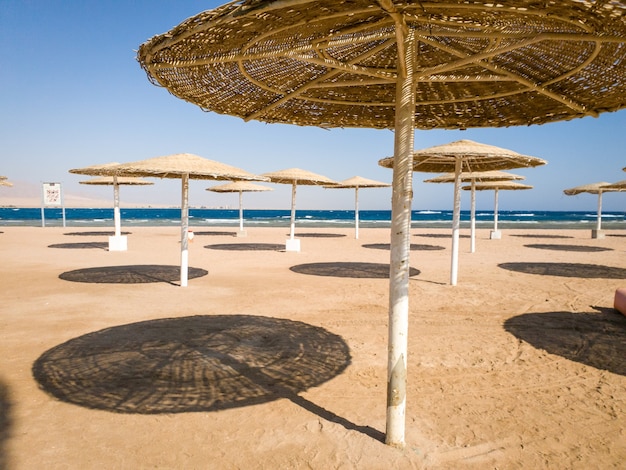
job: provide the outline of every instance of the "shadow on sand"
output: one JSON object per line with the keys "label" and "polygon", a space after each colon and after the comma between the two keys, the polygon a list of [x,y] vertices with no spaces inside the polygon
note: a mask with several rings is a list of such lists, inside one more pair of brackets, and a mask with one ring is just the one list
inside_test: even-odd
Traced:
{"label": "shadow on sand", "polygon": [[135,323],[109,328],[81,336],[48,350],[35,361],[32,372],[42,389],[59,400],[89,408],[121,413],[153,414],[215,411],[264,403],[285,398],[324,418],[378,439],[382,439],[382,433],[366,426],[358,426],[297,395],[301,392],[330,380],[343,372],[351,362],[349,348],[342,338],[322,328],[291,320],[245,315],[218,315],[160,319]]}
{"label": "shadow on sand", "polygon": [[590,252],[613,251],[609,248],[592,246],[576,245],[546,244],[529,244],[523,246],[530,248],[544,249],[549,250],[562,251],[585,252]]}
{"label": "shadow on sand", "polygon": [[[347,236],[345,234],[323,233],[297,233],[296,235],[295,233],[295,238],[338,238]],[[287,237],[289,237],[289,234],[286,234]]]}
{"label": "shadow on sand", "polygon": [[[180,267],[169,265],[126,265],[124,266],[118,266],[98,267],[81,269],[65,272],[59,275],[60,279],[74,282],[93,283],[131,284],[164,282],[169,284],[178,285],[175,281],[180,281]],[[206,276],[208,271],[198,268],[188,267],[188,278],[191,279]]]}
{"label": "shadow on sand", "polygon": [[9,394],[9,390],[7,386],[4,382],[0,382],[0,470],[9,470],[8,442],[11,436],[12,421],[11,414],[13,405],[11,402]]}
{"label": "shadow on sand", "polygon": [[[446,238],[450,239],[452,238],[452,234],[427,233],[423,234],[418,233],[413,236],[420,237],[435,238],[439,238],[441,239]],[[470,238],[470,235],[465,235],[461,234],[460,233],[459,238]]]}
{"label": "shadow on sand", "polygon": [[[112,231],[88,231],[84,232],[72,232],[66,233],[63,235],[72,236],[114,236],[116,232]],[[132,233],[123,231],[120,235],[128,235]]]}
{"label": "shadow on sand", "polygon": [[[326,263],[317,263],[303,264],[290,267],[291,271],[301,274],[335,277],[362,278],[372,278],[389,279],[389,264],[370,263],[362,262],[328,262]],[[410,268],[409,276],[415,276],[419,275],[420,271],[414,268]]]}
{"label": "shadow on sand", "polygon": [[573,238],[575,237],[565,235],[545,234],[513,234],[509,236],[523,238],[534,238],[555,239],[564,239]]}
{"label": "shadow on sand", "polygon": [[[428,251],[445,250],[445,247],[436,245],[418,244],[410,244],[410,251]],[[377,243],[375,244],[367,244],[361,245],[365,248],[386,250],[390,250],[390,244]]]}
{"label": "shadow on sand", "polygon": [[99,249],[108,250],[108,242],[80,242],[78,243],[71,243],[53,244],[48,246],[48,248],[75,249]]}
{"label": "shadow on sand", "polygon": [[237,244],[220,244],[206,245],[204,248],[216,250],[239,251],[285,251],[285,244],[254,243],[239,243]]}
{"label": "shadow on sand", "polygon": [[498,265],[502,269],[529,274],[569,277],[590,278],[617,279],[626,279],[626,269],[623,268],[592,264],[572,263],[529,262],[513,262],[509,263],[502,263]]}
{"label": "shadow on sand", "polygon": [[194,236],[236,236],[237,233],[233,231],[195,231],[194,229]]}
{"label": "shadow on sand", "polygon": [[626,375],[626,318],[612,309],[607,309],[598,313],[551,312],[545,313],[528,313],[513,317],[505,321],[504,326],[505,330],[536,348],[544,350],[548,352],[601,370],[605,370],[624,376]]}

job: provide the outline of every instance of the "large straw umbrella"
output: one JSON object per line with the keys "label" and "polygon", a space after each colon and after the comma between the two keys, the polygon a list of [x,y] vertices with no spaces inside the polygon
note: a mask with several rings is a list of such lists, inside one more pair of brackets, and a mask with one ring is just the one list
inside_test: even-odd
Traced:
{"label": "large straw umbrella", "polygon": [[332,185],[337,183],[328,177],[297,168],[292,168],[274,172],[266,173],[262,175],[274,183],[285,184],[291,184],[292,188],[290,223],[290,236],[286,243],[286,251],[300,251],[300,243],[299,239],[295,239],[296,196],[296,189],[297,185]]}
{"label": "large straw umbrella", "polygon": [[[461,182],[470,182],[473,188],[477,182],[517,180],[524,180],[523,176],[496,170],[492,171],[462,173]],[[470,252],[475,253],[475,230],[476,220],[475,216],[476,196],[475,190],[471,190],[471,197],[470,222]],[[447,173],[437,177],[425,180],[423,182],[432,183],[451,183],[455,182],[455,177],[454,173]]]}
{"label": "large straw umbrella", "polygon": [[515,0],[504,4],[482,0],[473,1],[423,2],[404,0],[357,0],[346,2],[331,0],[241,0],[201,13],[141,45],[137,58],[151,80],[176,96],[208,110],[252,120],[330,127],[395,128],[389,297],[389,333],[386,443],[401,448],[404,444],[409,293],[410,222],[414,129],[497,127],[547,123],[626,108],[626,64],[622,47],[626,42],[623,4],[573,0],[550,2]]}
{"label": "large straw umbrella", "polygon": [[360,176],[356,176],[344,180],[334,185],[324,186],[328,189],[339,188],[355,188],[355,239],[359,239],[359,209],[358,194],[359,188],[375,188],[390,187],[390,184],[369,179]]}
{"label": "large straw umbrella", "polygon": [[274,189],[262,185],[256,184],[246,181],[236,181],[233,182],[207,188],[207,191],[211,191],[221,193],[234,192],[239,193],[239,231],[237,235],[242,237],[246,235],[243,226],[243,192],[257,192],[270,191]]}
{"label": "large straw umbrella", "polygon": [[[83,169],[83,174],[123,177],[154,177],[174,179],[181,179],[182,186],[181,207],[181,274],[180,283],[181,287],[186,287],[188,283],[188,232],[189,228],[188,215],[189,210],[188,201],[189,179],[214,180],[259,180],[266,181],[267,179],[232,166],[186,153],[167,155],[118,165],[103,165],[89,169]],[[74,173],[81,173],[76,170],[69,170]]]}
{"label": "large straw umbrella", "polygon": [[[489,182],[485,182],[474,185],[473,190],[477,191],[492,190],[494,191],[494,227],[492,233],[491,238],[501,238],[500,232],[498,230],[498,198],[499,190],[528,190],[533,188],[533,186],[523,184],[512,181],[493,181]],[[464,186],[462,190],[472,190],[472,186]]]}
{"label": "large straw umbrella", "polygon": [[138,186],[155,184],[140,178],[128,177],[104,176],[78,182],[81,184],[92,185],[112,185],[114,189],[114,225],[115,229],[114,236],[109,238],[109,251],[125,251],[127,248],[127,242],[126,237],[122,237],[121,232],[121,220],[119,200],[119,186],[124,185],[129,185]]}
{"label": "large straw umbrella", "polygon": [[592,238],[604,238],[601,232],[602,210],[602,194],[605,192],[621,191],[617,188],[609,189],[610,183],[606,182],[599,182],[590,184],[578,186],[564,190],[564,194],[571,196],[583,193],[596,194],[598,197],[596,226],[595,230],[592,230]]}
{"label": "large straw umbrella", "polygon": [[[413,155],[413,170],[424,172],[454,172],[454,196],[452,234],[452,247],[450,285],[456,285],[458,276],[458,252],[460,221],[460,195],[462,174],[466,173],[509,169],[527,167],[533,167],[546,164],[546,161],[539,158],[520,154],[510,150],[491,145],[479,143],[469,140],[461,140],[416,151]],[[379,160],[379,165],[389,168],[394,167],[394,157]]]}

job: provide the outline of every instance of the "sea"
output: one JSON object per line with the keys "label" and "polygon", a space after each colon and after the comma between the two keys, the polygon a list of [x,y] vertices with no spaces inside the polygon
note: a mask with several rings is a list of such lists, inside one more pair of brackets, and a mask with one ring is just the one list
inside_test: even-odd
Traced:
{"label": "sea", "polygon": [[[25,208],[5,207],[0,209],[0,227],[21,226],[60,226],[77,227],[110,227],[114,225],[112,208],[51,208],[47,208],[42,212],[42,208]],[[595,229],[597,221],[597,213],[592,211],[533,211],[513,210],[509,211],[498,211],[498,228],[535,229]],[[120,208],[122,227],[145,226],[180,226],[181,208]],[[296,210],[296,224],[299,228],[354,227],[355,210]],[[208,227],[234,227],[239,225],[239,209],[189,208],[189,226]],[[259,210],[244,210],[244,227],[281,227],[290,225],[290,210]],[[446,228],[452,225],[452,210],[413,210],[412,215],[412,228]],[[375,227],[390,227],[391,210],[359,210],[359,224],[360,228]],[[617,230],[626,229],[626,212],[602,212],[602,230]],[[476,228],[494,228],[494,212],[476,210]],[[470,211],[461,211],[461,227],[470,227]]]}

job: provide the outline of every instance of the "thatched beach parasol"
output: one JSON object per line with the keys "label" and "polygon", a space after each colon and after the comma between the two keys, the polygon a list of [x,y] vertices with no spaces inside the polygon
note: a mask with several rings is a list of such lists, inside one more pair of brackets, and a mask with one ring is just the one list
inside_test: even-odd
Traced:
{"label": "thatched beach parasol", "polygon": [[139,46],[138,59],[152,82],[202,109],[259,121],[330,127],[394,128],[394,156],[389,297],[389,332],[386,443],[404,447],[409,299],[410,237],[414,129],[493,127],[549,123],[626,108],[625,5],[620,2],[600,3],[589,0],[563,0],[548,3],[525,0],[512,0],[502,4],[482,0],[472,1],[423,2],[404,0],[356,0],[344,3],[331,0],[240,0],[201,13]]}
{"label": "thatched beach parasol", "polygon": [[[460,221],[460,193],[462,174],[467,173],[539,166],[548,163],[540,158],[520,154],[511,150],[467,140],[461,140],[416,151],[413,155],[413,170],[424,172],[455,172],[452,235],[452,248],[450,285],[456,285],[458,276],[458,252]],[[389,157],[379,161],[380,166],[390,168],[394,167],[394,157]]]}
{"label": "thatched beach parasol", "polygon": [[533,186],[523,184],[510,181],[492,181],[490,182],[484,182],[474,185],[474,187],[470,186],[463,186],[463,190],[473,190],[477,191],[490,190],[494,190],[494,227],[490,238],[501,238],[500,232],[498,230],[498,196],[499,190],[528,190],[533,188]]}
{"label": "thatched beach parasol", "polygon": [[267,181],[267,178],[252,174],[246,171],[226,164],[203,158],[193,154],[181,153],[117,165],[101,165],[78,170],[69,170],[73,173],[120,177],[153,177],[175,179],[181,179],[182,186],[181,209],[181,276],[180,283],[181,287],[186,287],[188,283],[188,235],[189,227],[188,214],[189,210],[188,199],[189,179],[214,180],[248,180]]}
{"label": "thatched beach parasol", "polygon": [[564,194],[571,196],[585,193],[596,194],[598,197],[596,226],[595,230],[592,230],[592,238],[604,238],[601,232],[602,208],[602,194],[605,192],[613,192],[622,191],[622,189],[610,187],[610,183],[606,182],[597,182],[599,183],[594,183],[575,187],[563,190]]}
{"label": "thatched beach parasol", "polygon": [[255,192],[272,191],[273,189],[262,185],[256,184],[246,181],[238,181],[224,184],[207,188],[206,190],[220,193],[231,192],[235,192],[239,193],[239,229],[238,236],[245,236],[246,234],[243,227],[243,192]]}
{"label": "thatched beach parasol", "polygon": [[295,231],[296,203],[296,189],[297,185],[317,185],[319,186],[336,184],[336,182],[325,176],[297,168],[292,168],[274,172],[266,173],[262,175],[274,183],[285,184],[292,184],[291,212],[290,219],[290,236],[286,243],[286,251],[300,251],[300,244],[299,239],[294,239]]}
{"label": "thatched beach parasol", "polygon": [[[496,170],[492,171],[476,172],[461,173],[461,182],[470,182],[473,188],[477,182],[497,181],[520,180],[524,180],[523,176]],[[475,216],[476,196],[476,192],[472,188],[471,195],[470,224],[470,252],[475,253],[475,224],[476,220]],[[447,173],[437,177],[425,180],[423,182],[432,183],[455,183],[455,173]]]}
{"label": "thatched beach parasol", "polygon": [[359,211],[358,192],[359,188],[375,188],[390,187],[390,184],[369,179],[359,176],[355,176],[344,180],[335,185],[324,186],[328,189],[339,188],[351,188],[355,189],[355,239],[359,239]]}

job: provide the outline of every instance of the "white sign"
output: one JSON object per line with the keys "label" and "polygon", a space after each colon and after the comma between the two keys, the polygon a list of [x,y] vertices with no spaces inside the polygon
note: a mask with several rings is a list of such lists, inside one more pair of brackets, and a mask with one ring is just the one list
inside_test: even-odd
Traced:
{"label": "white sign", "polygon": [[43,205],[47,207],[62,207],[62,198],[61,183],[43,183]]}

